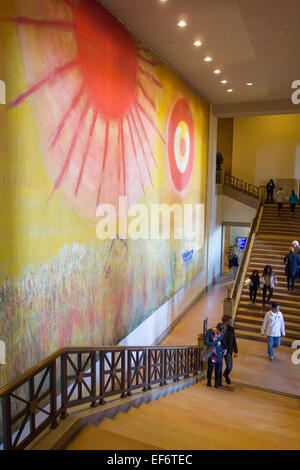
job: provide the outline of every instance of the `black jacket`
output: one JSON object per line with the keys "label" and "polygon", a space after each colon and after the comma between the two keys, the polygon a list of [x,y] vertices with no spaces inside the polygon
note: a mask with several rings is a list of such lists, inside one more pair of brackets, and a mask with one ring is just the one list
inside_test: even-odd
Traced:
{"label": "black jacket", "polygon": [[300,257],[295,252],[291,252],[285,257],[286,271],[286,275],[290,275],[291,276],[296,277],[298,269],[300,265]]}
{"label": "black jacket", "polygon": [[258,289],[260,284],[260,280],[259,276],[256,276],[252,274],[250,277],[253,288],[257,290]]}
{"label": "black jacket", "polygon": [[233,353],[233,352],[237,354],[238,353],[238,349],[236,340],[234,328],[231,326],[227,326],[227,328],[224,334],[225,343],[227,344],[227,349],[229,353]]}
{"label": "black jacket", "polygon": [[206,334],[204,342],[206,346],[211,347],[216,347],[216,355],[219,362],[223,360],[223,350],[227,349],[227,344],[225,340],[224,335],[220,335],[215,341],[213,338],[214,334],[212,329],[209,329]]}

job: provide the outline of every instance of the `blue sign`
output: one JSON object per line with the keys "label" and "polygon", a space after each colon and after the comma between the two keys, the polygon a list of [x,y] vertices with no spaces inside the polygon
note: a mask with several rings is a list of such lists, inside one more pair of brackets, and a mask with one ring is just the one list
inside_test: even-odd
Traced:
{"label": "blue sign", "polygon": [[247,241],[247,237],[237,237],[236,240],[238,242],[239,246],[239,248],[243,250],[245,247]]}

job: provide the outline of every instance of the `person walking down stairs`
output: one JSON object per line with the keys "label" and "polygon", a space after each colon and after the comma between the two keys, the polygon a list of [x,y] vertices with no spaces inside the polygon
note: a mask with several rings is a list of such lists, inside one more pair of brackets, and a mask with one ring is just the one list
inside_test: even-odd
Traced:
{"label": "person walking down stairs", "polygon": [[266,301],[267,292],[268,292],[268,296],[267,303],[270,303],[271,298],[273,294],[274,288],[277,283],[277,280],[276,275],[274,271],[270,265],[266,265],[263,272],[262,276],[263,288],[263,307],[265,307]]}
{"label": "person walking down stairs", "polygon": [[224,358],[225,358],[226,368],[223,375],[227,384],[230,385],[231,381],[229,377],[233,367],[233,354],[235,358],[238,356],[238,349],[235,334],[234,328],[232,326],[232,317],[228,315],[224,315],[222,321],[226,328],[224,336],[225,343],[227,347],[227,352]]}
{"label": "person walking down stairs", "polygon": [[223,358],[227,351],[227,346],[224,339],[224,335],[225,327],[222,323],[218,323],[218,325],[214,328],[208,329],[205,338],[204,342],[208,349],[207,354],[205,358],[208,364],[207,379],[207,386],[211,388],[211,380],[213,371],[215,368],[215,388],[219,388],[222,383],[222,374]]}
{"label": "person walking down stairs", "polygon": [[257,293],[260,286],[260,278],[258,270],[253,270],[253,272],[249,279],[250,279],[250,285],[249,289],[250,301],[254,305],[255,305]]}
{"label": "person walking down stairs", "polygon": [[267,341],[268,355],[271,361],[275,360],[274,359],[274,348],[280,347],[281,336],[285,336],[285,324],[283,316],[279,308],[279,303],[274,302],[270,311],[266,313],[262,327],[261,332],[262,336],[267,335]]}
{"label": "person walking down stairs", "polygon": [[296,205],[299,201],[297,195],[296,196],[294,189],[293,191],[292,189],[291,194],[289,197],[289,201],[291,213],[291,216],[295,216],[295,211]]}
{"label": "person walking down stairs", "polygon": [[278,191],[277,192],[275,197],[278,205],[278,216],[280,216],[280,212],[283,208],[283,204],[285,200],[285,194],[281,187],[280,187]]}
{"label": "person walking down stairs", "polygon": [[295,253],[293,246],[292,245],[289,249],[289,253],[285,256],[284,260],[285,266],[286,264],[285,273],[287,277],[287,286],[288,290],[294,290],[295,286],[295,280],[298,274],[298,270],[300,266],[300,257],[299,255]]}

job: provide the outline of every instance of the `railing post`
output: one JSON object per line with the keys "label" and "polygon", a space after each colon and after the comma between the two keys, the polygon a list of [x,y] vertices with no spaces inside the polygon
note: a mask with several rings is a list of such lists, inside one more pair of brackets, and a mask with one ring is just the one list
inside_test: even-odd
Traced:
{"label": "railing post", "polygon": [[4,450],[11,450],[12,448],[12,442],[11,421],[11,399],[9,394],[2,398],[2,417],[3,423],[2,421],[3,435],[3,442]]}
{"label": "railing post", "polygon": [[91,407],[96,407],[96,400],[97,402],[96,393],[96,351],[93,351],[91,354],[91,390],[92,396],[93,398],[91,403]]}
{"label": "railing post", "polygon": [[51,363],[50,368],[50,412],[52,420],[51,429],[55,429],[58,425],[57,418],[57,398],[56,377],[56,359]]}
{"label": "railing post", "polygon": [[184,377],[189,378],[189,371],[190,355],[190,348],[186,348],[185,352],[186,356],[186,376]]}
{"label": "railing post", "polygon": [[126,392],[126,384],[125,367],[125,362],[126,364],[125,357],[125,350],[121,352],[121,371],[122,369],[121,376],[121,383],[122,389],[121,398],[125,398]]}
{"label": "railing post", "polygon": [[127,360],[127,395],[130,396],[132,395],[131,388],[131,353],[130,349],[128,349]]}
{"label": "railing post", "polygon": [[148,361],[147,378],[147,389],[150,390],[152,389],[151,384],[150,386],[151,378],[151,352],[152,351],[148,350]]}
{"label": "railing post", "polygon": [[105,383],[104,385],[105,377],[105,369],[104,371],[105,366],[104,355],[104,351],[100,351],[100,356],[99,367],[100,371],[99,376],[100,396],[100,400],[99,401],[100,405],[105,405],[104,394]]}
{"label": "railing post", "polygon": [[67,418],[68,414],[67,413],[67,353],[63,353],[61,356],[61,409],[62,407],[61,414],[61,419],[63,419]]}
{"label": "railing post", "polygon": [[167,378],[167,349],[164,349],[164,358],[163,375],[163,385],[166,385],[167,383],[166,376]]}

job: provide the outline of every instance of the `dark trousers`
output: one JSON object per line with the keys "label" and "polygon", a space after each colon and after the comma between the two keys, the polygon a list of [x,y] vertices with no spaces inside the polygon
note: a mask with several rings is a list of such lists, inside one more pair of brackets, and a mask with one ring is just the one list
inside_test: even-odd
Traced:
{"label": "dark trousers", "polygon": [[288,274],[287,277],[287,285],[288,289],[294,289],[295,285],[295,276],[293,276],[290,274]]}
{"label": "dark trousers", "polygon": [[213,371],[215,368],[215,385],[219,385],[221,383],[222,379],[222,369],[223,361],[222,361],[215,363],[212,362],[210,358],[208,361],[207,379],[207,383],[210,384],[211,384],[211,380]]}
{"label": "dark trousers", "polygon": [[273,191],[267,191],[267,198],[266,202],[270,202],[273,203]]}
{"label": "dark trousers", "polygon": [[251,285],[250,288],[250,301],[251,301],[255,302],[256,300],[256,299],[258,288]]}
{"label": "dark trousers", "polygon": [[265,304],[266,300],[267,290],[268,292],[268,300],[267,298],[268,302],[269,302],[273,294],[273,288],[269,286],[265,286],[267,285],[263,286],[263,304]]}
{"label": "dark trousers", "polygon": [[230,372],[232,371],[233,363],[232,352],[228,352],[225,357],[226,368],[224,372],[224,375],[229,376]]}
{"label": "dark trousers", "polygon": [[290,204],[290,209],[292,214],[295,214],[295,210],[296,204]]}

